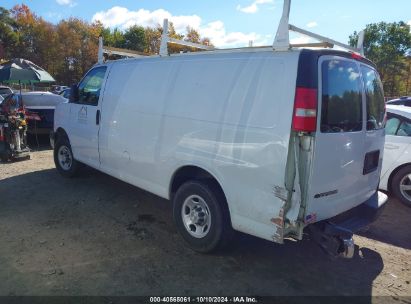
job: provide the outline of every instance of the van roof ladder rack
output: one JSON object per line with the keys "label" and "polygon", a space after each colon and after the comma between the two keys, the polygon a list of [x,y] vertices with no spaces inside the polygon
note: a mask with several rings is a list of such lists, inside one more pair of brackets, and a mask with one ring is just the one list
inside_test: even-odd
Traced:
{"label": "van roof ladder rack", "polygon": [[169,55],[168,50],[168,43],[178,44],[179,45],[186,46],[199,49],[208,51],[209,50],[215,50],[215,48],[214,47],[201,44],[195,43],[190,42],[169,37],[168,34],[168,19],[164,19],[163,26],[163,32],[161,37],[161,41],[159,55],[162,56],[167,56]]}
{"label": "van roof ladder rack", "polygon": [[[287,51],[294,47],[314,47],[333,48],[334,46],[338,46],[349,51],[359,54],[364,57],[364,50],[363,46],[364,42],[364,31],[359,32],[357,47],[352,47],[346,44],[337,41],[311,32],[289,24],[289,19],[291,3],[291,0],[284,0],[283,12],[275,37],[272,47],[273,51]],[[168,44],[176,44],[206,51],[227,51],[239,49],[243,49],[245,48],[223,49],[218,49],[214,47],[173,38],[168,35],[169,24],[168,19],[164,19],[159,54],[160,57],[169,56],[168,48]],[[142,57],[149,56],[136,51],[103,46],[103,40],[101,36],[99,39],[98,62],[103,64],[104,58],[104,54],[113,54],[125,57]],[[289,31],[293,31],[313,38],[320,42],[314,43],[290,44]],[[271,46],[257,47],[248,46],[248,49],[254,49],[269,48]]]}
{"label": "van roof ladder rack", "polygon": [[[289,19],[291,3],[291,0],[284,0],[283,12],[280,21],[273,44],[273,49],[277,51],[284,51],[288,50],[293,47],[300,47],[304,46],[308,47],[317,46],[324,46],[324,42],[327,47],[332,47],[335,45],[353,52],[358,53],[364,56],[364,51],[363,47],[364,39],[364,31],[360,31],[358,40],[357,47],[355,48],[343,43],[334,40],[311,32],[297,27],[293,25],[289,24]],[[289,31],[293,31],[311,37],[323,43],[317,44],[300,44],[296,45],[290,44]]]}
{"label": "van roof ladder rack", "polygon": [[104,54],[113,55],[117,55],[130,58],[144,57],[148,56],[143,53],[137,51],[125,49],[115,48],[113,47],[103,46],[103,38],[99,36],[98,60],[98,63],[103,63],[104,59]]}

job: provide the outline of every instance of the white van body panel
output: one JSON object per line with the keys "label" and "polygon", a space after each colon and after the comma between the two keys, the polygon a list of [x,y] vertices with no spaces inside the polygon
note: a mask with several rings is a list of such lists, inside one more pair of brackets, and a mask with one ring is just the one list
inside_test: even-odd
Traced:
{"label": "white van body panel", "polygon": [[[103,64],[107,69],[96,107],[71,103],[59,104],[56,109],[54,130],[61,128],[66,131],[72,147],[74,158],[108,174],[167,199],[171,198],[171,186],[174,176],[179,169],[189,166],[201,168],[213,176],[222,188],[227,200],[232,226],[236,230],[265,239],[281,243],[285,235],[301,239],[304,226],[333,216],[365,202],[377,189],[378,181],[372,173],[364,177],[359,171],[364,161],[364,155],[374,144],[376,149],[383,144],[383,132],[359,132],[358,136],[352,133],[330,134],[305,134],[291,131],[301,49],[282,52],[249,48],[251,49],[231,52],[213,52],[121,60]],[[319,203],[312,199],[316,193],[333,189],[334,182],[343,194]],[[305,216],[314,213],[318,216],[309,222],[304,222]],[[349,166],[351,161],[355,162],[355,168],[340,170],[345,166]],[[97,111],[101,111],[100,123],[96,124]],[[81,113],[87,107],[87,122]],[[299,72],[308,77],[312,76],[303,69]],[[352,179],[358,179],[359,186],[352,183]],[[347,150],[336,149],[343,145]]]}
{"label": "white van body panel", "polygon": [[200,167],[213,175],[223,188],[228,202],[233,228],[253,235],[272,240],[275,229],[272,219],[278,216],[285,203],[273,194],[274,185],[283,187],[288,150],[298,58],[298,52],[277,53],[270,52],[231,54],[210,54],[139,60],[128,60],[111,63],[109,78],[104,93],[100,133],[100,169],[118,178],[166,198],[170,196],[170,183],[174,174],[179,168],[190,165]]}

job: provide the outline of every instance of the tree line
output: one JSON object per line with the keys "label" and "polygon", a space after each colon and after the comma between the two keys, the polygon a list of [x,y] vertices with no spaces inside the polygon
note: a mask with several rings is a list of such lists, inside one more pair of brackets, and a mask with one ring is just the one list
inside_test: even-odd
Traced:
{"label": "tree line", "polygon": [[[385,95],[393,97],[407,95],[411,94],[411,39],[410,26],[404,22],[400,21],[391,23],[381,22],[367,25],[365,31],[364,48],[365,56],[375,63],[381,77],[384,87]],[[349,43],[353,46],[357,45],[358,37],[358,33],[354,32],[349,38]]]}
{"label": "tree line", "polygon": [[[63,19],[55,25],[38,16],[25,4],[15,6],[9,10],[0,6],[0,62],[15,58],[22,58],[27,59],[44,68],[56,79],[57,83],[70,84],[78,82],[81,78],[97,61],[98,39],[101,35],[106,46],[129,49],[149,55],[159,53],[162,30],[162,26],[153,27],[132,26],[123,31],[104,27],[102,23],[98,22],[92,23],[76,18]],[[212,46],[210,40],[201,36],[195,29],[187,27],[185,35],[176,33],[174,26],[170,22],[169,27],[169,35],[174,38]],[[193,49],[175,45],[171,45],[168,50],[172,53],[189,50],[196,51]]]}
{"label": "tree line", "polygon": [[[15,5],[11,10],[0,6],[0,61],[18,57],[30,60],[44,68],[61,84],[71,84],[79,81],[84,74],[97,61],[98,37],[102,36],[106,46],[129,49],[149,55],[159,53],[162,30],[161,26],[152,27],[132,26],[124,30],[106,28],[99,22],[92,23],[76,18],[64,19],[55,24],[46,21],[41,17],[32,12],[27,5]],[[399,96],[411,94],[411,41],[410,26],[403,21],[390,23],[381,22],[367,25],[365,32],[365,55],[375,63],[382,79],[386,96]],[[207,45],[212,45],[209,38],[203,37],[193,28],[187,27],[185,35],[177,33],[171,23],[169,27],[169,35],[174,38]],[[169,49],[171,53],[183,51],[195,51],[195,49],[170,44]],[[349,43],[354,46],[358,38],[358,33],[354,32],[349,38]]]}

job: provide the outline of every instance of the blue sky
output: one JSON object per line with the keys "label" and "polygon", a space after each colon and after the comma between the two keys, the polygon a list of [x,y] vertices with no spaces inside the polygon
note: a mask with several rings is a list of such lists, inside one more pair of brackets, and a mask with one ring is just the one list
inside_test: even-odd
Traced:
{"label": "blue sky", "polygon": [[[173,0],[66,0],[40,0],[22,1],[2,0],[0,6],[8,8],[20,3],[25,3],[37,14],[54,23],[71,16],[78,17],[88,21],[99,20],[108,26],[123,29],[135,23],[145,26],[160,23],[163,18],[167,17],[173,21],[178,31],[184,32],[185,27],[189,25],[199,30],[203,36],[208,36],[215,45],[220,47],[241,46],[247,46],[249,40],[253,40],[255,45],[267,45],[271,44],[281,15],[283,0]],[[341,1],[319,0],[292,0],[290,19],[290,23],[319,34],[346,43],[350,34],[364,28],[366,24],[383,21],[390,22],[402,20],[411,24],[411,0],[345,0]],[[306,42],[307,38],[296,35],[292,35],[293,42]]]}

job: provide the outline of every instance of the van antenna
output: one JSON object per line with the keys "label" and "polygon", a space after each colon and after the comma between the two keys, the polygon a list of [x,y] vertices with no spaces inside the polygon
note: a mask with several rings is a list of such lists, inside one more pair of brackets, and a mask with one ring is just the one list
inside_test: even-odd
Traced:
{"label": "van antenna", "polygon": [[352,47],[348,45],[326,37],[322,36],[300,28],[293,25],[289,23],[289,17],[291,5],[291,0],[284,0],[283,11],[273,44],[272,46],[275,51],[284,51],[288,50],[293,46],[290,42],[289,35],[289,31],[293,31],[307,36],[315,39],[327,45],[332,47],[335,45],[348,50],[352,52],[358,53],[364,56],[363,44],[364,40],[364,31],[360,31],[357,47]]}

